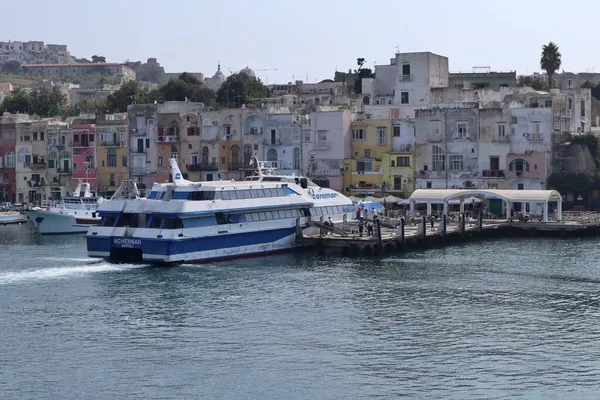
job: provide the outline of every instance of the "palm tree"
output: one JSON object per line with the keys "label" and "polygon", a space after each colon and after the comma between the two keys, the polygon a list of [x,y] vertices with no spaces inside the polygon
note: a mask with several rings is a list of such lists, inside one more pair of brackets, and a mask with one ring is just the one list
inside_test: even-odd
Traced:
{"label": "palm tree", "polygon": [[548,78],[549,88],[552,89],[552,79],[555,72],[560,69],[561,63],[561,55],[559,51],[559,47],[553,42],[549,42],[548,44],[542,46],[542,51],[541,55],[540,62],[541,69],[546,71]]}

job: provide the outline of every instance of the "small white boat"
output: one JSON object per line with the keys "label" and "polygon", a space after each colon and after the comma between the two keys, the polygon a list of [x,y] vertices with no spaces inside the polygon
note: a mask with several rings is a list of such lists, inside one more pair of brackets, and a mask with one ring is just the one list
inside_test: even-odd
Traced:
{"label": "small white boat", "polygon": [[79,182],[75,192],[70,196],[64,197],[58,202],[44,202],[41,207],[37,207],[25,210],[24,212],[27,217],[38,229],[41,235],[85,233],[91,226],[98,225],[101,220],[96,211],[103,198],[94,196],[91,191],[89,183],[85,182]]}
{"label": "small white boat", "polygon": [[0,225],[14,224],[18,224],[23,223],[27,221],[27,217],[25,215],[18,212],[12,211],[8,211],[6,212],[0,212]]}

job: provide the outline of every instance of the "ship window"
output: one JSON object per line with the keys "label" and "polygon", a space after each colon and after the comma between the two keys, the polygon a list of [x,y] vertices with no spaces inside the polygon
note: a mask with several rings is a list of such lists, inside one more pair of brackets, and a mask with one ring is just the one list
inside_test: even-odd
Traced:
{"label": "ship window", "polygon": [[216,221],[214,217],[212,216],[208,216],[210,217],[202,217],[186,218],[182,220],[183,224],[185,228],[190,228],[216,225]]}
{"label": "ship window", "polygon": [[267,219],[271,219],[271,220],[276,218],[273,214],[273,212],[266,212],[267,216]]}
{"label": "ship window", "polygon": [[116,227],[139,227],[139,215],[137,214],[122,213],[121,215],[120,213],[117,223]]}
{"label": "ship window", "polygon": [[221,194],[223,200],[229,200],[231,199],[230,192],[231,191],[222,191]]}
{"label": "ship window", "polygon": [[265,197],[265,194],[263,189],[259,189],[258,192],[259,197],[261,198]]}
{"label": "ship window", "polygon": [[285,213],[286,213],[286,217],[288,218],[292,218],[293,216],[291,210],[286,210]]}
{"label": "ship window", "polygon": [[226,217],[225,219],[225,215],[222,213],[217,213],[215,216],[218,225],[226,224],[228,223]]}
{"label": "ship window", "polygon": [[203,192],[205,195],[205,200],[214,200],[215,196],[215,192],[213,191],[207,191]]}
{"label": "ship window", "polygon": [[281,211],[276,211],[277,213],[277,218],[285,218],[285,213]]}
{"label": "ship window", "polygon": [[277,189],[279,196],[285,196],[285,192],[283,188],[278,188],[280,189]]}
{"label": "ship window", "polygon": [[259,221],[260,219],[258,214],[256,213],[252,213],[251,216],[252,216],[252,220],[255,221]]}
{"label": "ship window", "polygon": [[231,200],[236,200],[237,198],[237,193],[234,191],[229,191],[229,193]]}
{"label": "ship window", "polygon": [[259,194],[257,190],[250,190],[251,197],[254,198],[258,198],[259,196]]}
{"label": "ship window", "polygon": [[245,222],[245,216],[242,214],[231,214],[230,216],[229,214],[228,221],[230,223],[241,223]]}
{"label": "ship window", "polygon": [[149,226],[149,228],[160,228],[162,223],[163,219],[162,217],[158,217],[154,216],[153,218],[152,216]]}
{"label": "ship window", "polygon": [[266,219],[266,213],[264,212],[260,212],[259,215],[259,217],[261,221],[265,221]]}
{"label": "ship window", "polygon": [[100,226],[106,226],[110,227],[114,226],[115,220],[116,222],[116,217],[114,216],[103,216],[101,219]]}
{"label": "ship window", "polygon": [[181,229],[183,228],[183,224],[181,219],[176,217],[175,218],[171,218],[165,219],[163,228],[166,229]]}

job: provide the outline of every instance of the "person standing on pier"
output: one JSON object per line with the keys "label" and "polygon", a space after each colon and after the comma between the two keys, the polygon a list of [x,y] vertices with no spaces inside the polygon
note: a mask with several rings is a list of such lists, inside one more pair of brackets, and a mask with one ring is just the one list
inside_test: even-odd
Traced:
{"label": "person standing on pier", "polygon": [[359,236],[362,237],[363,235],[364,223],[362,219],[359,219],[358,226]]}
{"label": "person standing on pier", "polygon": [[373,236],[373,222],[371,221],[370,220],[367,224],[367,232],[369,237]]}
{"label": "person standing on pier", "polygon": [[430,218],[430,223],[431,229],[433,232],[434,228],[434,223],[435,219],[434,215],[431,215]]}

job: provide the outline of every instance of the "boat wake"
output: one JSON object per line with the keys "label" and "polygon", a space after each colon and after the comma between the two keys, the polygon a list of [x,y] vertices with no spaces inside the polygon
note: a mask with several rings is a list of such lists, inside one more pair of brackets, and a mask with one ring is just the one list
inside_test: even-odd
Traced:
{"label": "boat wake", "polygon": [[48,268],[15,272],[10,272],[0,273],[0,285],[12,284],[36,281],[40,281],[58,279],[64,279],[76,277],[80,277],[95,273],[100,273],[115,272],[148,267],[150,265],[118,264],[111,264],[104,261],[93,264]]}

